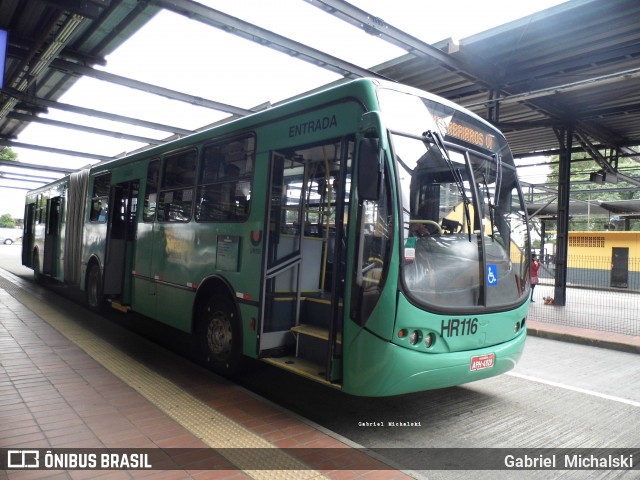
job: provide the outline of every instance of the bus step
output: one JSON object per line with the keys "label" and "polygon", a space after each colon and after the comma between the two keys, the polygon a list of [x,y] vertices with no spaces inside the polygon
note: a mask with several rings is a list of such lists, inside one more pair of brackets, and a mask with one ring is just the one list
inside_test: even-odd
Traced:
{"label": "bus step", "polygon": [[[307,360],[321,365],[325,364],[329,351],[329,332],[326,328],[318,327],[314,325],[302,324],[291,328],[296,337],[296,357]],[[337,336],[337,352],[341,352],[341,335]]]}
{"label": "bus step", "polygon": [[131,307],[127,305],[123,305],[113,300],[110,300],[111,306],[112,308],[121,312],[128,313],[131,309]]}
{"label": "bus step", "polygon": [[286,370],[294,372],[305,377],[319,382],[337,389],[341,389],[341,385],[337,383],[327,381],[325,378],[325,367],[313,362],[299,358],[288,356],[284,357],[274,358],[265,358],[261,360],[265,362]]}
{"label": "bus step", "polygon": [[[307,335],[321,340],[328,341],[329,339],[329,331],[325,328],[319,327],[315,325],[301,324],[291,328],[291,331],[296,334]],[[337,343],[341,344],[342,342],[340,333],[338,333],[337,339]]]}
{"label": "bus step", "polygon": [[[331,302],[330,298],[319,298],[308,295],[304,295],[303,300],[300,317],[305,324],[327,328],[329,319],[331,318]],[[340,311],[342,311],[342,305],[340,305]]]}

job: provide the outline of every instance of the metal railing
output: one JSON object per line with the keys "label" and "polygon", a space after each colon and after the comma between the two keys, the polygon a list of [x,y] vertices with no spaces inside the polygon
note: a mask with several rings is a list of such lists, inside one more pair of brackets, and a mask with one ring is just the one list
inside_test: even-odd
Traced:
{"label": "metal railing", "polygon": [[625,268],[612,267],[611,258],[570,255],[568,259],[566,301],[564,306],[557,306],[547,301],[554,296],[555,273],[553,264],[543,264],[539,272],[540,283],[534,289],[532,306],[529,318],[536,321],[630,335],[640,335],[640,258],[630,258]]}

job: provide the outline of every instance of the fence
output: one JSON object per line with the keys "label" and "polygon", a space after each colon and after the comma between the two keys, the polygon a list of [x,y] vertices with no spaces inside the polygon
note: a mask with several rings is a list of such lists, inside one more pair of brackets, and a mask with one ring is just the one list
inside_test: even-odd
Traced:
{"label": "fence", "polygon": [[611,258],[579,256],[568,256],[566,306],[545,305],[543,299],[554,296],[555,273],[553,264],[543,264],[539,272],[540,284],[535,287],[529,319],[537,321],[586,328],[630,335],[640,335],[640,258],[629,258],[627,267],[618,265],[613,268]]}

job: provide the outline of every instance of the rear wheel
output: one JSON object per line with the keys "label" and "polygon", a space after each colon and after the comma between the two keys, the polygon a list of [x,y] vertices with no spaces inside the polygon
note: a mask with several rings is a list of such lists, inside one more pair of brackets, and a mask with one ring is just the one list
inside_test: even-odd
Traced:
{"label": "rear wheel", "polygon": [[33,272],[34,277],[34,281],[36,284],[40,284],[44,283],[44,278],[40,270],[39,261],[39,257],[37,252],[34,252],[32,260]]}
{"label": "rear wheel", "polygon": [[207,299],[200,305],[197,322],[198,327],[196,332],[201,360],[211,369],[216,372],[228,377],[235,375],[241,367],[242,355],[242,333],[239,322],[240,320],[234,304],[224,296],[217,295]]}
{"label": "rear wheel", "polygon": [[102,279],[100,269],[97,263],[92,263],[87,274],[86,291],[86,297],[89,307],[94,310],[98,310],[103,306]]}

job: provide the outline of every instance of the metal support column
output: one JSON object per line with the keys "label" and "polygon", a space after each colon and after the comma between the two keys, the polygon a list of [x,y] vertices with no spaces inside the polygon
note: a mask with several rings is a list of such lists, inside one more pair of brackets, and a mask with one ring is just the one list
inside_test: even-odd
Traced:
{"label": "metal support column", "polygon": [[568,259],[569,215],[570,185],[571,157],[573,138],[573,126],[568,126],[564,129],[555,131],[560,144],[558,191],[557,241],[556,246],[554,305],[566,306],[566,287]]}
{"label": "metal support column", "polygon": [[547,256],[545,252],[546,246],[545,238],[546,236],[546,222],[543,218],[540,223],[541,224],[540,233],[540,261],[542,264],[546,264],[546,262]]}
{"label": "metal support column", "polygon": [[489,93],[489,98],[490,102],[488,102],[487,109],[487,120],[495,125],[497,125],[499,121],[500,111],[499,112],[500,102],[492,101],[499,97],[499,89],[495,88],[497,89],[492,89]]}

